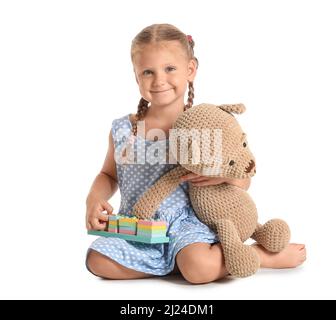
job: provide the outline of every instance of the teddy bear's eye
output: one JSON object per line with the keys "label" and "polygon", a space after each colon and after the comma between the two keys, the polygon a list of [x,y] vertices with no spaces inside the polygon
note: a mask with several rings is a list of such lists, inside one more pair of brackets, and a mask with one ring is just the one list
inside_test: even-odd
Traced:
{"label": "teddy bear's eye", "polygon": [[245,141],[243,144],[244,149],[247,145],[247,143]]}
{"label": "teddy bear's eye", "polygon": [[229,163],[230,166],[234,165],[235,161],[234,163],[234,160],[231,160]]}

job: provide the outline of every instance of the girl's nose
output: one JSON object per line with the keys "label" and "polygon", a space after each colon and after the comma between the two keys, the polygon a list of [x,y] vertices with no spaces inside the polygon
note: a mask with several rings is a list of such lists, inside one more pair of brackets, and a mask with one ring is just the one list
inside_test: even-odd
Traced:
{"label": "girl's nose", "polygon": [[161,74],[158,74],[155,76],[153,84],[155,87],[164,85],[166,81],[166,77],[165,74],[159,73]]}

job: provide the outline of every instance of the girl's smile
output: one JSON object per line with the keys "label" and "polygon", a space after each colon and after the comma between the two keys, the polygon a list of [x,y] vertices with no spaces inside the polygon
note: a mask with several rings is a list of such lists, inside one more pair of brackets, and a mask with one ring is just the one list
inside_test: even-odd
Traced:
{"label": "girl's smile", "polygon": [[168,90],[156,91],[151,91],[151,93],[159,94],[160,93],[164,93],[169,91],[173,89],[166,89]]}

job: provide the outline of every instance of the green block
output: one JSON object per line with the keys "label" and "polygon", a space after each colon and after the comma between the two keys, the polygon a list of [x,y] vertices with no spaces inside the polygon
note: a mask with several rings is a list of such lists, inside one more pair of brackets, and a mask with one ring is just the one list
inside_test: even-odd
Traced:
{"label": "green block", "polygon": [[88,230],[88,234],[91,235],[101,236],[108,237],[114,237],[123,239],[131,241],[135,241],[144,243],[148,243],[152,244],[157,243],[168,243],[170,238],[165,236],[161,237],[152,237],[154,238],[135,235],[131,235],[116,233],[112,233],[105,231]]}

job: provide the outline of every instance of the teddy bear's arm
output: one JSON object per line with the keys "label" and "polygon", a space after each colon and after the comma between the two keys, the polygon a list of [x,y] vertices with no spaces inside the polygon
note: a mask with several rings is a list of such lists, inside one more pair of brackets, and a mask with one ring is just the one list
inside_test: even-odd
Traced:
{"label": "teddy bear's arm", "polygon": [[172,192],[176,189],[181,182],[180,177],[190,172],[181,166],[178,166],[167,173],[163,176],[141,196],[136,203],[133,208],[132,216],[134,215],[141,219],[149,219],[153,217],[157,209],[162,201]]}

